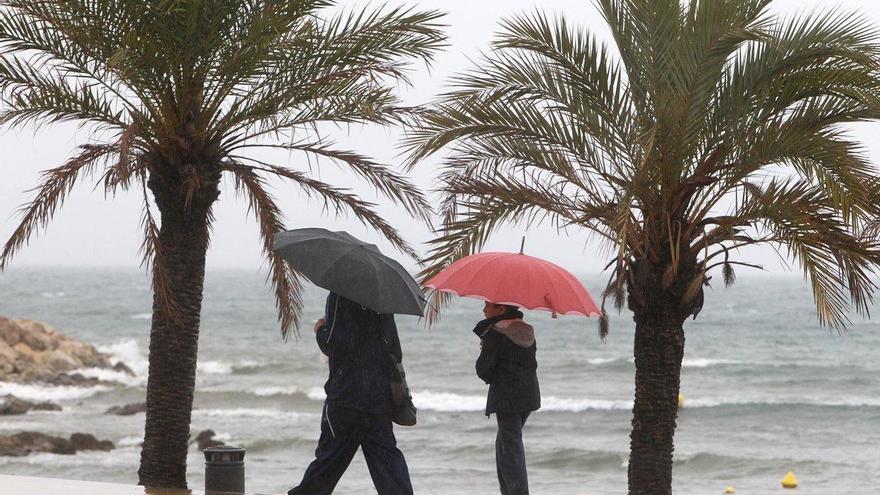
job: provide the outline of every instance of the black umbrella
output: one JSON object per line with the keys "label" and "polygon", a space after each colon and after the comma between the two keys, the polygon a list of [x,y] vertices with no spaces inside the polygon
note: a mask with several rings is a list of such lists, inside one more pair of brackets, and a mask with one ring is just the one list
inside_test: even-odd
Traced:
{"label": "black umbrella", "polygon": [[273,250],[313,283],[380,313],[422,315],[425,300],[421,288],[408,272],[397,261],[382,254],[375,245],[363,242],[345,232],[335,232],[320,228],[306,228],[281,232],[276,235]]}

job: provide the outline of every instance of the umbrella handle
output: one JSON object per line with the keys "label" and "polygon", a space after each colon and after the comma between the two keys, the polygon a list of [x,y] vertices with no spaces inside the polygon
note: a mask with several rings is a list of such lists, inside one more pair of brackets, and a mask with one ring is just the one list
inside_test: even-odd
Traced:
{"label": "umbrella handle", "polygon": [[545,295],[545,299],[546,299],[551,310],[551,318],[553,319],[557,319],[558,315],[554,307],[553,306],[551,298],[549,293],[548,293],[546,294]]}

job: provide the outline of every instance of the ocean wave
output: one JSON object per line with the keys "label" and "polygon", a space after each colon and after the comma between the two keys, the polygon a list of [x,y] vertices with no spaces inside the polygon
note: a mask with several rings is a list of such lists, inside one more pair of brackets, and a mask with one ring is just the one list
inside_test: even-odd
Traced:
{"label": "ocean wave", "polygon": [[[97,351],[110,355],[111,363],[116,364],[120,361],[126,365],[135,373],[136,377],[146,377],[148,369],[148,360],[146,354],[142,352],[137,341],[133,339],[124,339],[110,345],[97,346]],[[140,379],[145,381],[145,378]]]}
{"label": "ocean wave", "polygon": [[138,313],[130,315],[130,318],[136,320],[151,320],[152,318],[152,313]]}
{"label": "ocean wave", "polygon": [[233,369],[233,364],[231,363],[220,361],[204,361],[199,363],[197,367],[198,371],[207,374],[231,374]]}
{"label": "ocean wave", "polygon": [[684,358],[682,362],[682,368],[705,368],[718,365],[743,364],[741,361],[726,359],[704,358]]}
{"label": "ocean wave", "polygon": [[621,467],[621,462],[626,464],[628,457],[628,452],[592,451],[573,448],[560,448],[551,452],[530,454],[530,464],[539,467],[560,469],[564,468],[581,469],[585,468],[594,469],[616,469]]}
{"label": "ocean wave", "polygon": [[300,390],[298,387],[294,386],[283,387],[279,386],[269,386],[267,387],[259,387],[253,390],[253,394],[262,397],[282,395],[292,395],[299,394]]}
{"label": "ocean wave", "polygon": [[[727,359],[705,358],[683,358],[682,365],[683,368],[704,368],[721,365],[740,364],[744,363],[740,361]],[[613,358],[591,358],[587,360],[587,363],[594,366],[619,365],[625,364],[632,365],[635,361],[633,357],[617,357]]]}
{"label": "ocean wave", "polygon": [[7,395],[12,395],[20,399],[34,402],[51,401],[63,401],[80,399],[90,397],[98,393],[111,390],[111,387],[105,386],[82,387],[64,386],[54,386],[0,382],[0,396]]}
{"label": "ocean wave", "polygon": [[121,448],[122,447],[139,447],[143,440],[143,436],[128,436],[130,437],[125,437],[116,442],[116,446]]}
{"label": "ocean wave", "polygon": [[232,408],[230,409],[195,409],[192,411],[193,415],[209,417],[255,418],[269,418],[290,420],[311,419],[320,416],[315,413],[304,413],[271,409],[245,408]]}
{"label": "ocean wave", "polygon": [[0,465],[7,464],[27,464],[45,468],[49,466],[53,468],[70,467],[84,467],[89,468],[97,466],[108,467],[117,467],[129,469],[132,465],[136,466],[139,455],[139,450],[130,449],[125,451],[112,451],[108,452],[98,451],[85,451],[79,452],[75,455],[67,455],[47,453],[35,453],[22,457],[0,457]]}
{"label": "ocean wave", "polygon": [[600,366],[608,364],[613,364],[627,362],[631,363],[635,360],[632,358],[623,358],[619,357],[617,358],[592,358],[587,360],[588,364],[596,366]]}
{"label": "ocean wave", "polygon": [[326,399],[326,393],[322,387],[312,387],[306,391],[306,395],[309,399],[317,401],[322,401]]}
{"label": "ocean wave", "polygon": [[227,361],[203,361],[198,364],[198,371],[205,374],[234,374],[240,371],[247,371],[260,368],[266,366],[271,366],[272,364],[263,363],[251,360],[242,360],[233,362]]}
{"label": "ocean wave", "polygon": [[[684,409],[698,409],[724,407],[753,406],[783,406],[840,407],[880,407],[880,398],[870,397],[854,397],[829,399],[818,397],[784,398],[725,398],[710,397],[686,399]],[[413,393],[413,402],[420,409],[442,412],[467,412],[484,410],[486,402],[486,395],[465,395],[446,392],[422,391]],[[544,396],[542,400],[541,411],[571,413],[590,411],[631,411],[633,407],[633,400],[617,400]]]}
{"label": "ocean wave", "polygon": [[5,420],[0,422],[0,431],[29,431],[40,430],[41,428],[45,428],[46,424],[41,421],[37,421]]}
{"label": "ocean wave", "polygon": [[[110,345],[96,347],[101,352],[110,355],[110,360],[113,365],[119,362],[125,363],[135,373],[134,377],[110,370],[90,369],[80,372],[85,376],[93,377],[104,380],[118,382],[131,386],[143,386],[146,382],[149,365],[147,354],[141,350],[139,343],[134,339],[124,339]],[[252,360],[244,360],[232,362],[228,361],[208,360],[198,362],[197,368],[198,374],[215,375],[221,375],[232,374],[239,370],[248,370],[261,367],[266,364]]]}
{"label": "ocean wave", "polygon": [[453,393],[443,392],[422,391],[420,392],[412,392],[413,402],[418,409],[430,410],[440,412],[451,412],[480,411],[484,409],[486,404],[486,400],[485,396],[468,395],[462,395]]}
{"label": "ocean wave", "polygon": [[609,411],[616,410],[632,410],[632,401],[622,400],[588,399],[561,398],[550,396],[542,399],[542,410],[558,412],[581,412],[591,410]]}
{"label": "ocean wave", "polygon": [[802,397],[798,398],[748,398],[744,399],[730,398],[708,398],[686,399],[685,404],[685,409],[692,408],[704,408],[750,406],[787,406],[796,407],[800,406],[815,407],[880,407],[880,398],[870,397],[829,398],[815,397]]}
{"label": "ocean wave", "polygon": [[235,445],[245,448],[249,453],[270,451],[277,450],[288,450],[294,447],[306,449],[313,449],[315,445],[315,438],[311,437],[305,438],[299,437],[287,438],[278,436],[270,438],[258,438],[237,440]]}
{"label": "ocean wave", "polygon": [[[486,404],[486,395],[467,395],[445,392],[422,391],[413,393],[413,402],[420,409],[442,412],[458,412],[483,411]],[[542,398],[542,410],[557,412],[580,412],[590,410],[632,410],[632,401],[622,401],[594,399],[561,398],[559,397],[550,396]]]}
{"label": "ocean wave", "polygon": [[95,378],[99,380],[119,383],[131,387],[141,386],[146,384],[146,376],[132,376],[126,373],[110,369],[96,368],[77,369],[76,372],[88,378]]}

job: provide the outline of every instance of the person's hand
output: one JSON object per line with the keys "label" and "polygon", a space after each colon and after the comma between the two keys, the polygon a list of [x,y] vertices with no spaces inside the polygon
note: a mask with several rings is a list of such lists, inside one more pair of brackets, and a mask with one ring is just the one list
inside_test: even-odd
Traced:
{"label": "person's hand", "polygon": [[479,344],[481,352],[483,350],[484,340],[483,338],[480,338],[480,342]]}
{"label": "person's hand", "polygon": [[326,321],[325,318],[322,317],[315,322],[313,329],[314,332],[317,333],[321,327],[325,325]]}

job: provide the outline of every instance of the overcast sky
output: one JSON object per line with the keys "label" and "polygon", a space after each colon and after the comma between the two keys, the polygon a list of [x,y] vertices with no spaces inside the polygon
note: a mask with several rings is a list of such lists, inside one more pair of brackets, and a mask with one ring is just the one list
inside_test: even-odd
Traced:
{"label": "overcast sky", "polygon": [[[132,193],[108,200],[89,183],[82,183],[70,196],[47,230],[36,238],[14,261],[13,266],[137,266],[140,241],[140,197]],[[423,102],[440,90],[447,77],[468,68],[469,59],[486,49],[500,18],[540,8],[551,13],[564,13],[571,21],[604,33],[602,21],[589,0],[409,0],[405,4],[446,11],[451,47],[441,54],[430,71],[419,68],[414,77],[414,88],[402,88],[402,95],[411,103]],[[61,164],[77,145],[87,142],[88,134],[68,124],[38,130],[35,136],[31,130],[4,131],[0,136],[0,236],[4,243],[20,219],[16,208],[31,197],[27,191],[38,183],[40,171]],[[209,267],[259,268],[262,264],[256,224],[246,216],[246,204],[235,198],[230,187],[226,187],[215,209],[216,217],[208,259]],[[513,250],[518,249],[520,236],[528,235],[526,252],[560,263],[578,273],[596,272],[604,264],[596,245],[589,243],[587,236],[576,231],[559,234],[548,228],[533,228],[527,231],[525,226],[504,226],[489,244],[488,249]],[[310,202],[294,188],[278,183],[273,191],[286,214],[288,227],[321,226],[336,229],[345,229],[366,240],[377,242],[388,252],[392,249],[352,219],[337,219],[322,212],[320,202]],[[341,131],[338,139],[362,152],[390,163],[399,163],[396,147],[399,136],[397,131],[381,129]],[[777,0],[775,10],[781,12],[834,8],[859,9],[880,25],[880,3],[868,0],[848,0],[836,3],[814,0]],[[381,210],[417,245],[431,238],[429,231],[393,207],[383,206]],[[322,179],[350,186],[368,198],[375,198],[370,189],[325,164],[319,172]],[[877,124],[865,124],[854,132],[864,142],[873,158],[880,159],[880,148],[875,137],[880,129]],[[414,180],[425,189],[430,189],[434,171],[427,161],[414,172]],[[770,249],[748,252],[749,258],[765,263],[775,271],[782,270]],[[284,165],[302,169],[308,165],[292,157]],[[363,5],[363,0],[350,4]]]}

